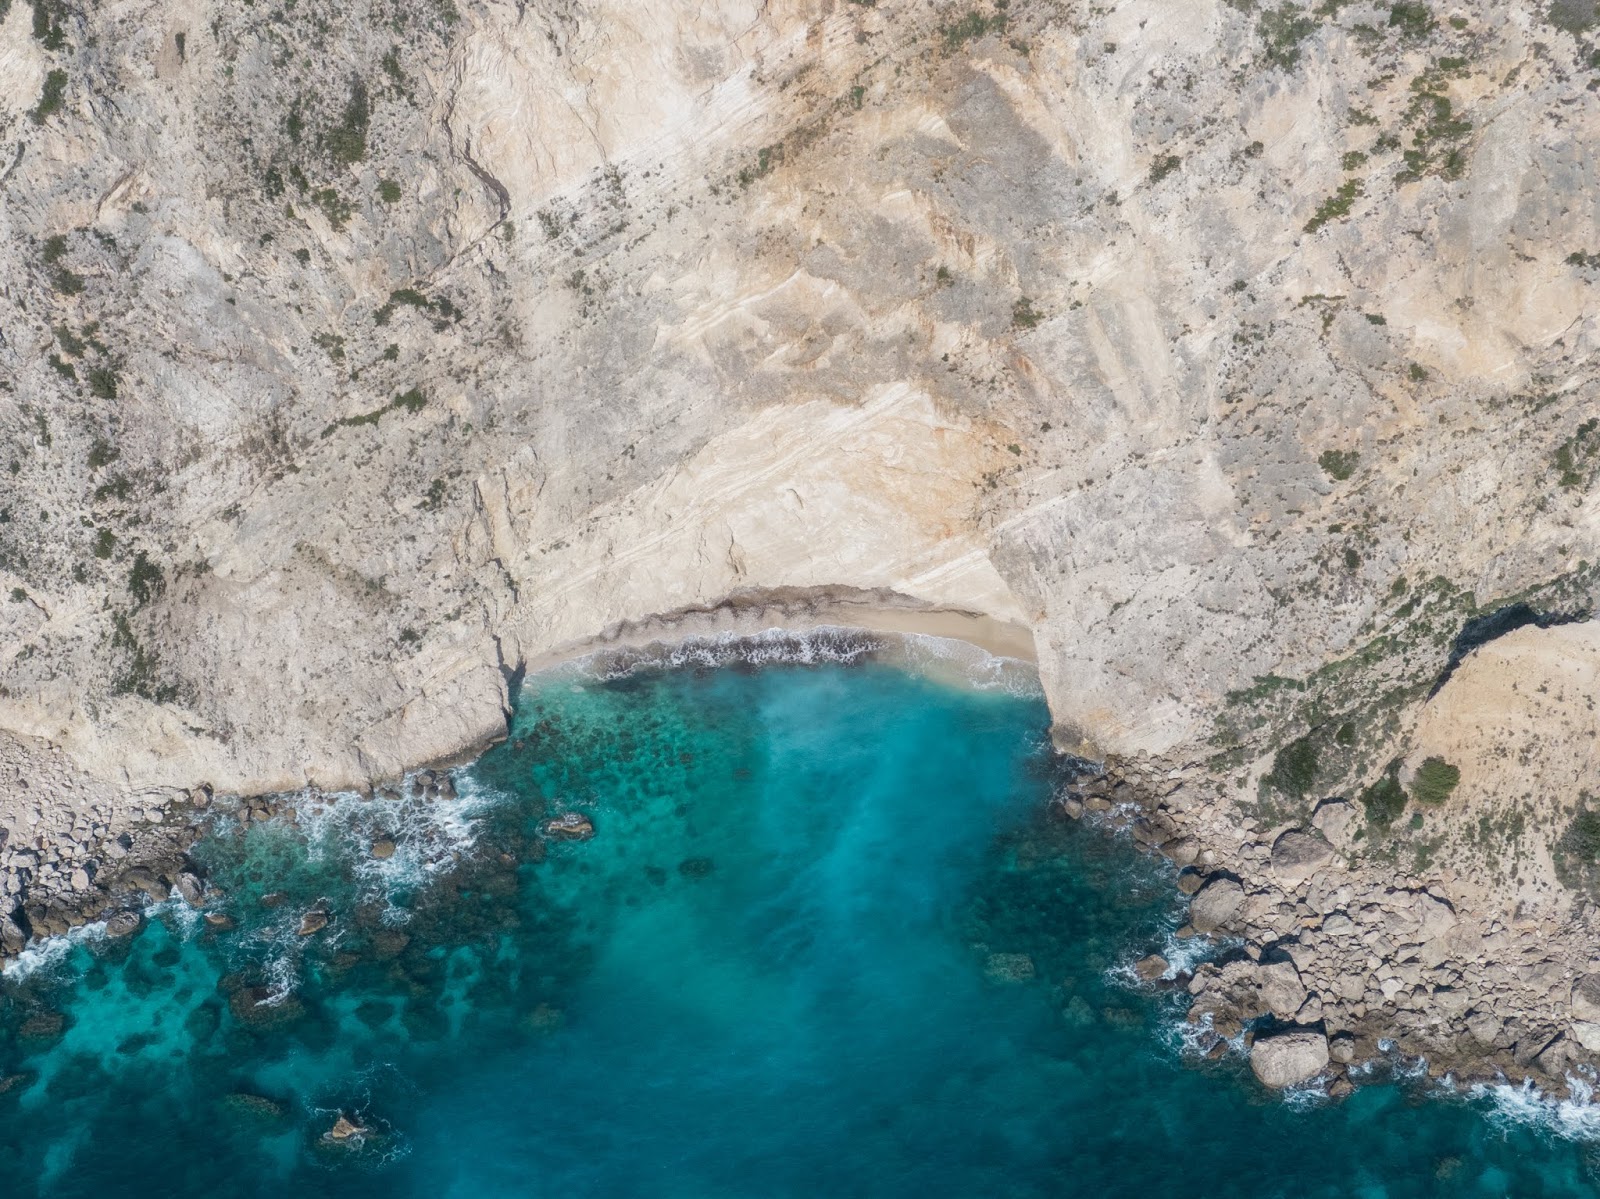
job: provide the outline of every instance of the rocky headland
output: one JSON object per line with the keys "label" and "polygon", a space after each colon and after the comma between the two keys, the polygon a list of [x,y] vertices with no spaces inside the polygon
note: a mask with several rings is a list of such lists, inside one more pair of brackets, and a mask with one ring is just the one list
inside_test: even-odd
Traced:
{"label": "rocky headland", "polygon": [[1062,810],[1121,813],[1194,895],[1190,931],[1238,946],[1186,980],[1198,1026],[1221,1038],[1250,1025],[1258,1074],[1272,1086],[1340,1072],[1389,1043],[1463,1079],[1494,1071],[1556,1087],[1600,1052],[1600,623],[1600,429],[1596,399],[1600,25],[1589,3],[1046,2],[572,3],[0,4],[0,489],[0,948],[177,885],[197,813],[212,797],[373,786],[499,737],[519,672],[622,639],[796,624],[967,620],[1037,661],[1062,751],[1101,765]]}

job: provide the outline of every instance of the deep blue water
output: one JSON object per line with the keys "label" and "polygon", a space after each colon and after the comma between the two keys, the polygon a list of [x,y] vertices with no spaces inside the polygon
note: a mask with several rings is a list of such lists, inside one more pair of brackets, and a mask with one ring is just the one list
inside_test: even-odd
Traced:
{"label": "deep blue water", "polygon": [[[239,927],[220,932],[170,903],[131,941],[81,939],[0,985],[0,1078],[22,1076],[0,1098],[0,1195],[557,1197],[1002,1196],[1593,1196],[1599,1174],[1588,1144],[1508,1121],[1490,1101],[1445,1100],[1397,1085],[1367,1086],[1346,1103],[1288,1105],[1259,1091],[1237,1063],[1187,1064],[1177,1048],[1175,1001],[1129,985],[1117,968],[1164,941],[1179,918],[1169,875],[1111,834],[1049,818],[1045,802],[1057,782],[1037,697],[945,686],[882,664],[650,671],[605,683],[566,672],[524,686],[512,738],[463,775],[461,801],[308,800],[297,821],[241,827],[226,817],[197,849]],[[583,844],[548,841],[540,822],[569,810],[589,816],[598,834]],[[296,936],[301,914],[324,898],[335,917],[324,933]],[[341,1111],[369,1130],[357,1145],[322,1139]],[[392,860],[371,860],[370,840],[392,832],[400,843]]]}

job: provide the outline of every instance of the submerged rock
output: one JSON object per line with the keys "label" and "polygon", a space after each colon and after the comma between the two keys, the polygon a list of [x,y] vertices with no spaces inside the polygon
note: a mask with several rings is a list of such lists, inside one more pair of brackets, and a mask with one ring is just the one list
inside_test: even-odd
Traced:
{"label": "submerged rock", "polygon": [[1012,984],[1030,981],[1036,976],[1035,964],[1029,955],[1018,953],[993,953],[988,956],[985,965],[985,975],[991,982]]}
{"label": "submerged rock", "polygon": [[24,1021],[17,1031],[18,1039],[25,1043],[31,1042],[37,1044],[55,1041],[65,1034],[66,1026],[66,1016],[61,1012],[50,1010],[36,1013]]}
{"label": "submerged rock", "polygon": [[276,1101],[256,1094],[243,1092],[236,1092],[226,1095],[221,1101],[221,1105],[230,1115],[262,1123],[274,1123],[283,1119],[287,1114],[284,1106]]}
{"label": "submerged rock", "polygon": [[1256,1039],[1250,1050],[1250,1065],[1254,1074],[1264,1085],[1276,1089],[1287,1087],[1313,1077],[1325,1068],[1330,1060],[1327,1036],[1318,1029],[1291,1027],[1280,1031],[1264,1034]]}
{"label": "submerged rock", "polygon": [[36,1080],[37,1075],[32,1072],[25,1071],[0,1076],[0,1096],[13,1092],[19,1093]]}

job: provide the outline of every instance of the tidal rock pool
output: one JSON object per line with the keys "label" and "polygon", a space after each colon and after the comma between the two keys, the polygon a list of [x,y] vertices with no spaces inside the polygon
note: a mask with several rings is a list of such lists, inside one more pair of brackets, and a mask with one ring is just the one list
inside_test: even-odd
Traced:
{"label": "tidal rock pool", "polygon": [[0,983],[0,1191],[9,1196],[751,1196],[1147,1196],[1185,1191],[1224,1196],[1592,1196],[1600,1173],[1582,1113],[1513,1095],[1454,1098],[1400,1080],[1365,1086],[1344,1102],[1266,1095],[1234,1059],[1202,1064],[1184,1052],[1180,1007],[1133,978],[1126,963],[1168,940],[1180,916],[1167,870],[1107,831],[1051,818],[1048,801],[1060,778],[1046,741],[1047,711],[1022,672],[968,659],[934,674],[885,662],[864,642],[711,656],[697,666],[559,670],[522,686],[511,738],[454,778],[458,797],[300,797],[292,813],[248,824],[223,813],[193,852],[211,883],[200,911],[174,898],[127,936],[94,930],[32,950]]}

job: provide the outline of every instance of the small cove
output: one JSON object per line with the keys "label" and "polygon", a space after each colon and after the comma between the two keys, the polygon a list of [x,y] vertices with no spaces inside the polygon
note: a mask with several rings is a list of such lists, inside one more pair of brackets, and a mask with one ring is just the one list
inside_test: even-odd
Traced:
{"label": "small cove", "polygon": [[[1233,1063],[1193,1065],[1180,1053],[1174,1002],[1128,981],[1124,964],[1167,938],[1181,916],[1167,869],[1103,830],[1050,818],[1047,802],[1059,781],[1042,700],[1015,671],[951,650],[939,670],[903,670],[907,654],[846,637],[674,655],[669,662],[559,669],[524,682],[510,738],[459,774],[460,800],[307,799],[295,818],[241,828],[224,814],[196,849],[235,927],[218,929],[174,900],[125,941],[86,936],[51,946],[0,986],[0,1125],[0,1176],[20,1195],[800,1196],[1150,1195],[1187,1182],[1235,1196],[1592,1195],[1599,1175],[1590,1143],[1512,1120],[1491,1101],[1433,1097],[1420,1086],[1372,1085],[1340,1105],[1266,1097]],[[593,821],[592,841],[552,838],[544,823],[567,812]],[[300,937],[303,914],[322,901],[333,915],[327,930]],[[348,1143],[323,1139],[341,1112],[368,1131]],[[379,861],[370,847],[387,837],[397,849]]]}

